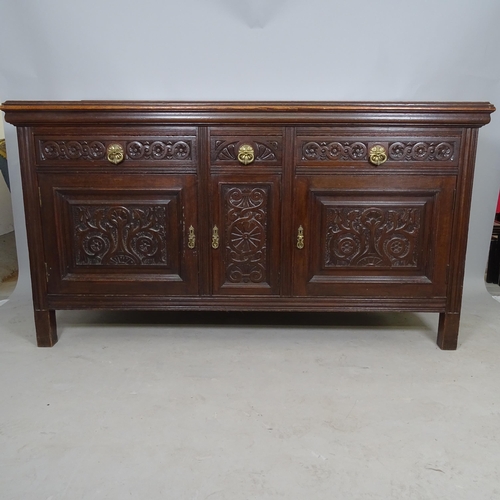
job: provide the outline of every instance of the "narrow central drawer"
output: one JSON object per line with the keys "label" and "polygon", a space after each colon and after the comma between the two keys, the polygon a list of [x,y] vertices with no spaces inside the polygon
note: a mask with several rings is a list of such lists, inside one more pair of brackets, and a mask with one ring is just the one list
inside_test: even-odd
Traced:
{"label": "narrow central drawer", "polygon": [[210,133],[210,160],[212,166],[233,167],[233,166],[248,167],[281,166],[283,154],[283,132],[282,128],[240,128],[225,127],[223,128],[211,128]]}

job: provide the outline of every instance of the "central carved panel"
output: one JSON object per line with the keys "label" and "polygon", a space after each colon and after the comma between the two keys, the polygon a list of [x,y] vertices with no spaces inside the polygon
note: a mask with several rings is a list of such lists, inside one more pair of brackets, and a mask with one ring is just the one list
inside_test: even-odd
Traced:
{"label": "central carved panel", "polygon": [[367,267],[386,268],[397,267],[414,268],[418,267],[419,245],[421,234],[421,221],[423,217],[423,207],[413,208],[401,208],[375,207],[363,208],[347,206],[337,207],[326,207],[326,226],[325,267]]}
{"label": "central carved panel", "polygon": [[72,212],[74,228],[73,241],[74,239],[76,265],[87,266],[167,266],[166,226],[166,215],[167,207],[163,205],[141,205],[128,206],[94,205],[76,205],[72,207]]}
{"label": "central carved panel", "polygon": [[225,234],[226,248],[225,252],[226,274],[226,282],[231,283],[262,283],[268,281],[267,272],[267,239],[269,190],[268,186],[240,186],[224,186],[222,194],[224,202]]}

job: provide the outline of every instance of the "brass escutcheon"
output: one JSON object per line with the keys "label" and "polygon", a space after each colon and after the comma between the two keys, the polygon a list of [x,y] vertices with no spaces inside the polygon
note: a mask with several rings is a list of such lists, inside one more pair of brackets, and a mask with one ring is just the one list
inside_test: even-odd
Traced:
{"label": "brass escutcheon", "polygon": [[213,249],[217,249],[219,246],[219,238],[218,227],[215,225],[214,224],[212,235],[212,247]]}
{"label": "brass escutcheon", "polygon": [[116,144],[110,144],[107,148],[107,160],[116,165],[120,163],[124,160],[124,152],[123,147],[119,144],[114,143]]}
{"label": "brass escutcheon", "polygon": [[377,166],[378,166],[384,163],[387,159],[387,155],[386,151],[384,147],[380,145],[375,145],[370,149],[369,154],[369,159],[371,163]]}
{"label": "brass escutcheon", "polygon": [[240,146],[238,153],[238,159],[241,163],[245,165],[249,164],[253,162],[255,158],[254,154],[254,150],[252,146],[247,144],[244,144]]}
{"label": "brass escutcheon", "polygon": [[195,248],[196,240],[194,228],[192,225],[189,227],[188,240],[188,247],[189,249],[193,249]]}
{"label": "brass escutcheon", "polygon": [[303,249],[304,247],[304,231],[302,226],[300,225],[298,229],[297,240],[297,241],[296,245],[298,249]]}

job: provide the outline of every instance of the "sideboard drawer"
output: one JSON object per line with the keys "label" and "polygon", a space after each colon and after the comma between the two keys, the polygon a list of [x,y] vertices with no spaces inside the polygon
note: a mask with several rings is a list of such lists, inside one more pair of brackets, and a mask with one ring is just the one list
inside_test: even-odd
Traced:
{"label": "sideboard drawer", "polygon": [[36,166],[41,167],[94,167],[109,168],[117,166],[122,167],[176,167],[195,166],[197,162],[197,128],[134,131],[126,130],[105,130],[100,132],[90,128],[58,133],[41,133],[35,135],[36,155]]}
{"label": "sideboard drawer", "polygon": [[314,133],[304,129],[296,138],[296,165],[303,166],[353,167],[371,169],[375,167],[398,170],[410,168],[415,169],[457,168],[458,164],[461,141],[460,135],[444,134],[435,135],[427,133],[423,135],[393,132],[383,134],[379,132],[370,134],[366,132],[349,134],[321,131]]}
{"label": "sideboard drawer", "polygon": [[[283,148],[283,134],[281,128],[252,129],[238,128],[212,128],[210,132],[210,156],[212,165],[223,166],[241,166],[252,165],[252,167],[273,166],[279,166],[282,164]],[[241,156],[247,146],[248,155]]]}

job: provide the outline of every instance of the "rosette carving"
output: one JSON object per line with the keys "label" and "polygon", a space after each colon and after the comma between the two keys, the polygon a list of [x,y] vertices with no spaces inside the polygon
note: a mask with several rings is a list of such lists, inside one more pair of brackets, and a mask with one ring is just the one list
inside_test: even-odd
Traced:
{"label": "rosette carving", "polygon": [[226,251],[226,281],[230,283],[256,283],[267,282],[267,226],[268,192],[266,188],[249,186],[241,187],[229,186],[224,188],[223,194],[224,198],[226,227],[225,231]]}
{"label": "rosette carving", "polygon": [[438,143],[432,142],[421,142],[394,142],[390,144],[388,149],[389,159],[395,161],[445,161],[453,159],[454,149],[454,144],[447,142],[442,142]]}
{"label": "rosette carving", "polygon": [[127,143],[126,147],[127,157],[134,160],[184,160],[191,159],[191,146],[190,141],[142,141],[136,140]]}
{"label": "rosette carving", "polygon": [[106,158],[106,147],[104,143],[100,141],[78,141],[74,140],[68,141],[40,141],[40,156],[41,160],[73,160],[77,159],[90,160],[98,160]]}
{"label": "rosette carving", "polygon": [[367,159],[367,144],[360,142],[345,142],[343,143],[334,141],[332,142],[321,142],[309,141],[303,145],[302,150],[303,155],[302,160],[317,160],[324,161],[328,160],[332,161],[349,160],[363,160]]}

